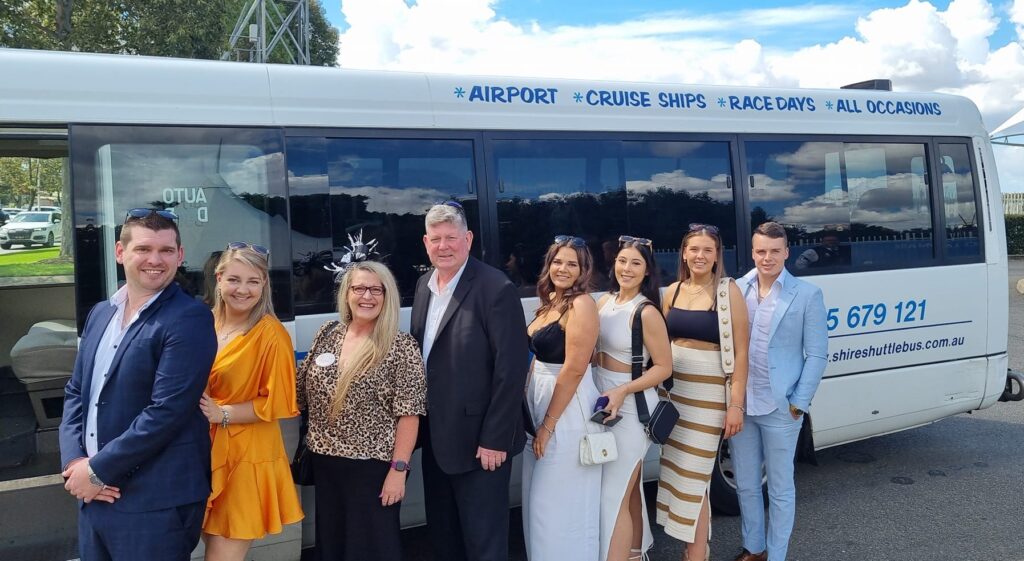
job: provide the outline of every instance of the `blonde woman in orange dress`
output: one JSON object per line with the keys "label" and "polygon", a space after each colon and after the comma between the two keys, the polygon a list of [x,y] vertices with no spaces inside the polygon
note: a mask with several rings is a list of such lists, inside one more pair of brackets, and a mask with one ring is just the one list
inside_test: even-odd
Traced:
{"label": "blonde woman in orange dress", "polygon": [[294,350],[289,335],[273,313],[268,273],[269,252],[265,247],[234,241],[223,253],[215,269],[217,282],[213,309],[219,349],[200,406],[211,424],[212,456],[212,491],[208,500],[203,530],[207,561],[244,561],[253,540],[282,531],[283,526],[302,520],[303,514],[291,474],[278,419],[297,416]]}

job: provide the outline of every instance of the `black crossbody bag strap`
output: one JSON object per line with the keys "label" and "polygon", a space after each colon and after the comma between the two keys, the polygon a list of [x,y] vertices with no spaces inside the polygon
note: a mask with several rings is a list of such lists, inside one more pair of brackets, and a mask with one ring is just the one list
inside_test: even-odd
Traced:
{"label": "black crossbody bag strap", "polygon": [[[636,380],[642,376],[644,367],[643,360],[643,338],[642,311],[651,302],[645,301],[639,304],[634,311],[631,330],[632,334],[631,353],[631,374],[632,380]],[[634,393],[637,406],[638,420],[645,427],[650,420],[650,413],[642,391]]]}

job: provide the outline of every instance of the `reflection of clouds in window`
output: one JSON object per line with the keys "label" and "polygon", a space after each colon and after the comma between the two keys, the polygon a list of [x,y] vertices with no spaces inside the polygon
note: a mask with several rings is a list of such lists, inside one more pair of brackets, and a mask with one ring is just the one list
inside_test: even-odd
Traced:
{"label": "reflection of clouds in window", "polygon": [[850,224],[850,212],[844,192],[838,191],[831,191],[825,194],[818,196],[794,206],[787,207],[781,216],[777,217],[777,221],[786,224],[798,224],[806,228],[808,232],[813,232],[840,224]]}
{"label": "reflection of clouds in window", "polygon": [[359,187],[336,187],[331,190],[331,195],[346,195],[354,197],[362,197],[366,199],[367,212],[394,214],[411,214],[422,215],[434,204],[449,197],[447,193],[433,188],[417,187],[412,187],[400,189],[382,186],[363,186]]}
{"label": "reflection of clouds in window", "polygon": [[917,229],[930,230],[931,223],[930,218],[926,220],[919,214],[908,207],[895,212],[868,210],[858,210],[853,214],[852,221],[856,223],[871,226],[879,226],[898,231]]}
{"label": "reflection of clouds in window", "polygon": [[707,194],[713,199],[719,201],[732,201],[732,190],[728,187],[726,174],[719,174],[709,179],[688,176],[685,170],[674,170],[670,172],[655,173],[650,180],[630,180],[626,182],[627,190],[631,195],[651,192],[661,189],[668,189],[674,191],[682,191],[692,194]]}
{"label": "reflection of clouds in window", "polygon": [[756,188],[749,189],[751,201],[760,202],[770,202],[787,201],[801,198],[801,195],[796,192],[796,184],[783,180],[774,179],[764,174],[752,174]]}
{"label": "reflection of clouds in window", "polygon": [[290,192],[292,196],[297,196],[325,193],[328,189],[328,176],[324,174],[308,175],[299,177],[289,170],[288,176],[288,183]]}
{"label": "reflection of clouds in window", "polygon": [[281,153],[273,153],[237,160],[222,157],[219,167],[219,174],[230,188],[237,193],[260,193],[265,192],[267,169],[280,169],[274,166],[283,166],[283,157]]}
{"label": "reflection of clouds in window", "polygon": [[827,155],[840,153],[841,144],[833,143],[807,142],[801,145],[797,150],[773,155],[775,161],[788,167],[788,175],[790,180],[797,183],[804,182],[815,182],[823,184],[826,170],[825,163]]}
{"label": "reflection of clouds in window", "polygon": [[[537,197],[537,202],[554,202],[571,201],[572,199],[589,198],[597,198],[598,194],[582,192],[566,193],[550,192],[548,193],[542,194]],[[522,199],[522,202],[528,204],[532,202],[530,199]]]}
{"label": "reflection of clouds in window", "polygon": [[697,152],[706,145],[702,142],[668,142],[632,143],[626,142],[624,147],[627,151],[634,143],[638,146],[642,155],[663,158],[679,158],[688,156]]}

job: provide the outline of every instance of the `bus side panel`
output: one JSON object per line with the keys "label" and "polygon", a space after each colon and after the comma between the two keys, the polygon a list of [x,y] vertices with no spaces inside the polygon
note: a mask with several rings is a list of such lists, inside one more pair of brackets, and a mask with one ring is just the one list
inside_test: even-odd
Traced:
{"label": "bus side panel", "polygon": [[825,379],[811,407],[815,446],[821,448],[901,430],[935,421],[946,417],[978,408],[989,372],[991,361],[984,357],[964,361],[950,362]]}

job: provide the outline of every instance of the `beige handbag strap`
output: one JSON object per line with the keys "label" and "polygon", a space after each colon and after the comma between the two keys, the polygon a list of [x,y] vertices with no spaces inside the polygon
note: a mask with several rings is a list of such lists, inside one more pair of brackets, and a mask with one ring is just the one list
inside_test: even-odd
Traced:
{"label": "beige handbag strap", "polygon": [[589,435],[590,433],[589,426],[590,420],[587,416],[577,393],[574,393],[573,398],[577,403],[583,416],[585,433]]}
{"label": "beige handbag strap", "polygon": [[730,300],[730,289],[729,284],[732,278],[724,277],[719,281],[717,292],[717,308],[720,327],[720,342],[722,367],[728,378],[734,371],[735,361],[733,329]]}

